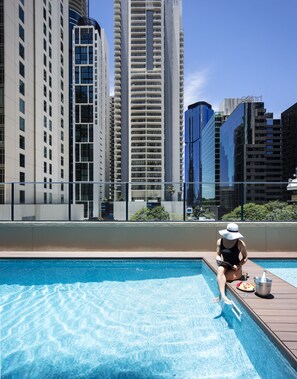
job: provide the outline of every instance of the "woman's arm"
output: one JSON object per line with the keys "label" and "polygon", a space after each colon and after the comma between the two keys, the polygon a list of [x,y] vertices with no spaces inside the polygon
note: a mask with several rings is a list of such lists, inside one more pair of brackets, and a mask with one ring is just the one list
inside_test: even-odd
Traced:
{"label": "woman's arm", "polygon": [[241,266],[246,263],[247,259],[248,259],[247,254],[246,246],[244,242],[241,240],[239,240],[239,248],[242,255],[242,258],[240,262],[239,263]]}
{"label": "woman's arm", "polygon": [[221,239],[219,239],[217,240],[216,253],[216,259],[218,260],[222,260],[221,252],[220,249]]}

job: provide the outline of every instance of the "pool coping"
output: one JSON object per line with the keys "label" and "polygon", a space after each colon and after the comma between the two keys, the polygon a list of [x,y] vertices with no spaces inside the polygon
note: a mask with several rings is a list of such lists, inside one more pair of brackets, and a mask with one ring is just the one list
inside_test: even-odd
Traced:
{"label": "pool coping", "polygon": [[[297,301],[292,301],[293,299],[297,300],[297,288],[291,285],[280,278],[274,275],[268,271],[268,275],[272,280],[272,292],[273,297],[269,299],[261,298],[254,293],[247,293],[236,290],[237,280],[227,284],[227,288],[238,301],[244,305],[250,315],[264,330],[267,335],[278,347],[295,369],[297,368]],[[125,252],[101,251],[0,251],[0,259],[111,259],[198,259],[202,259],[215,274],[217,270],[214,252],[200,252],[182,251],[178,252],[164,251],[127,251]],[[268,254],[267,252],[250,252],[248,261],[242,270],[249,272],[249,281],[253,282],[254,276],[261,276],[263,269],[250,259],[297,259],[297,251],[295,252],[272,252]],[[286,304],[286,309],[281,308]],[[287,321],[289,316],[290,322]]]}

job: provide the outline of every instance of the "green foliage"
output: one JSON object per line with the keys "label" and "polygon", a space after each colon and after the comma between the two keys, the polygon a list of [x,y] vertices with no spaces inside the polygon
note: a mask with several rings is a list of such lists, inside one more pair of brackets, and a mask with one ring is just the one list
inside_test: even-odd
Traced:
{"label": "green foliage", "polygon": [[215,218],[215,214],[208,209],[202,209],[198,206],[196,206],[193,210],[193,216],[198,219],[200,218],[198,217],[205,217],[207,219],[213,219]]}
{"label": "green foliage", "polygon": [[[276,201],[272,201],[265,204],[261,205],[253,203],[245,204],[243,207],[243,219],[246,221],[297,221],[297,208],[296,204],[289,204],[285,202]],[[241,221],[241,207],[239,206],[229,213],[224,215],[222,218],[223,221]]]}
{"label": "green foliage", "polygon": [[158,206],[150,209],[146,207],[144,207],[140,209],[132,216],[130,220],[133,221],[166,221],[170,220],[170,216],[168,212],[165,210],[164,206]]}

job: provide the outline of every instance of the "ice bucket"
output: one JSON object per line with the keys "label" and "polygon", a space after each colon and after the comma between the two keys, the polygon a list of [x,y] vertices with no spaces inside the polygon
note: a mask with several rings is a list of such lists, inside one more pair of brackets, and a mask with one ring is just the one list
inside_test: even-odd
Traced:
{"label": "ice bucket", "polygon": [[256,292],[259,296],[263,297],[267,297],[270,293],[271,292],[272,280],[266,277],[264,281],[260,280],[263,278],[261,277],[254,277],[255,286],[256,288]]}

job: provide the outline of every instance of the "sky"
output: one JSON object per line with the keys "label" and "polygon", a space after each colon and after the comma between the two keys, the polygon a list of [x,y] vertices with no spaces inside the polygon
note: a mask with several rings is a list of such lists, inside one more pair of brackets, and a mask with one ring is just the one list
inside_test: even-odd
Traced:
{"label": "sky", "polygon": [[[296,19],[297,11],[297,0],[183,0],[183,26],[185,39],[184,62],[185,97],[184,101],[186,110],[189,105],[198,101],[208,101],[216,112],[224,98],[254,96],[262,96],[267,112],[273,112],[276,119],[282,112],[297,102],[297,23]],[[113,89],[113,0],[89,0],[89,16],[95,19],[105,31],[108,39],[110,55],[111,93]]]}

